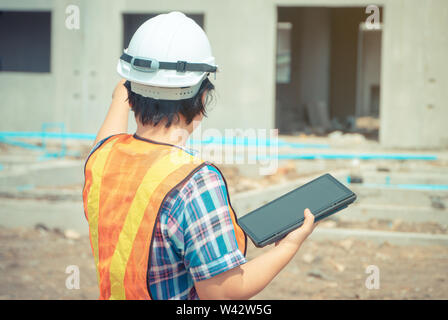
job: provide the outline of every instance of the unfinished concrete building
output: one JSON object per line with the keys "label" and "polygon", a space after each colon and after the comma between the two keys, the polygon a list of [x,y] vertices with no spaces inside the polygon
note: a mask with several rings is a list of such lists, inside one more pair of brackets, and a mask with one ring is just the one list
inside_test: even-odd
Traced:
{"label": "unfinished concrete building", "polygon": [[[308,0],[186,1],[166,0],[162,1],[52,0],[29,1],[0,0],[0,91],[2,111],[0,125],[1,131],[38,131],[44,122],[63,122],[69,132],[95,133],[102,121],[109,105],[112,89],[118,78],[115,69],[118,58],[135,30],[145,20],[157,14],[175,10],[183,11],[198,22],[208,34],[217,61],[222,71],[214,82],[218,90],[217,102],[204,126],[211,128],[278,128],[281,133],[288,134],[317,129],[324,133],[336,129],[353,130],[356,118],[367,116],[380,119],[379,138],[382,146],[404,148],[448,148],[448,131],[445,124],[448,118],[447,98],[448,74],[448,39],[443,32],[448,26],[448,2],[444,0],[421,1],[415,0],[379,0],[374,2],[361,0]],[[73,13],[71,5],[79,9],[79,28],[68,28],[66,19]],[[373,3],[378,9],[377,27],[369,28],[374,11],[365,9]]]}

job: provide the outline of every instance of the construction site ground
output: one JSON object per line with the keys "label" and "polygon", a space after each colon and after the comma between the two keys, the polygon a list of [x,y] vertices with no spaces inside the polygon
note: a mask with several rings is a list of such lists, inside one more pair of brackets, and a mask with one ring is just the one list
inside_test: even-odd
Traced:
{"label": "construction site ground", "polygon": [[[283,137],[287,142],[327,144],[329,149],[310,148],[296,149],[287,146],[278,149],[280,154],[345,154],[360,153],[423,155],[435,155],[435,160],[408,160],[381,159],[371,160],[318,158],[313,160],[299,159],[281,160],[276,175],[262,176],[257,174],[258,165],[220,165],[227,180],[233,205],[240,216],[323,173],[329,172],[346,184],[352,178],[349,187],[359,195],[356,203],[321,223],[289,265],[254,299],[448,299],[448,191],[444,186],[448,185],[448,150],[434,150],[424,151],[383,149],[377,142],[365,139],[359,135],[340,135],[335,137]],[[0,144],[0,282],[0,299],[98,299],[96,276],[81,199],[83,159],[89,149],[75,144],[70,148],[79,152],[79,156],[60,159],[43,159],[34,151]],[[80,289],[67,289],[66,281],[70,274],[66,272],[68,266],[78,266],[80,271]],[[370,275],[368,267],[373,265],[379,269],[379,289],[367,288],[366,281]],[[270,248],[257,249],[249,242],[248,259],[252,259]]]}
{"label": "construction site ground", "polygon": [[[379,244],[355,239],[348,239],[337,241],[315,241],[310,237],[293,260],[255,299],[447,299],[448,295],[447,273],[448,267],[448,256],[447,247],[438,245],[428,246],[409,246],[393,245],[385,241]],[[97,299],[99,295],[91,250],[88,236],[82,236],[78,239],[68,239],[59,231],[23,228],[0,228],[0,264],[2,286],[0,288],[0,299]],[[366,268],[370,265],[377,265],[380,271],[380,289],[368,289],[365,284],[367,277]],[[71,273],[66,273],[67,266],[78,265],[80,273],[80,289],[67,289],[66,282]],[[259,249],[250,244],[248,250],[248,260],[271,248]]]}

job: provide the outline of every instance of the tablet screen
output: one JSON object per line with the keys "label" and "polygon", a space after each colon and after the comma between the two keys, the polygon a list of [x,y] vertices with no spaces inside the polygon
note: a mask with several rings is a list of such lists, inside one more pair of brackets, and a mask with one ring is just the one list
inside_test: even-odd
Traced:
{"label": "tablet screen", "polygon": [[316,214],[337,202],[350,196],[352,192],[329,175],[324,175],[314,180],[255,210],[239,219],[239,223],[249,230],[253,237],[256,237],[259,242],[266,239],[303,219],[303,213],[306,208],[309,208],[313,214]]}

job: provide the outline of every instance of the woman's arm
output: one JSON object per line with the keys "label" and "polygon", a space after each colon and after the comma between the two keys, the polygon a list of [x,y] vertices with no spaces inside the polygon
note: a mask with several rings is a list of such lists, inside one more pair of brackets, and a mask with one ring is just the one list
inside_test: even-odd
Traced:
{"label": "woman's arm", "polygon": [[112,101],[109,110],[103,123],[96,137],[94,144],[95,145],[100,141],[112,135],[122,133],[126,133],[128,126],[128,118],[129,114],[130,106],[127,100],[128,96],[127,90],[123,85],[126,80],[122,79],[116,86],[113,92],[112,97]]}
{"label": "woman's arm", "polygon": [[225,300],[236,299],[248,299],[255,295],[265,288],[273,279],[289,262],[294,256],[302,244],[315,227],[314,221],[314,217],[310,211],[306,209],[304,214],[305,218],[304,224],[296,230],[290,233],[283,239],[278,242],[274,248],[267,252],[240,266],[217,275],[209,279],[201,281],[195,283],[196,290],[200,299],[221,299]]}

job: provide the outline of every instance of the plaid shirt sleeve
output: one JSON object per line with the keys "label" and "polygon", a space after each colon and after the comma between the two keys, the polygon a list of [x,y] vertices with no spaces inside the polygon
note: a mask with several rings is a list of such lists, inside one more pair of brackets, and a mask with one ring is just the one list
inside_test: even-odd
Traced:
{"label": "plaid shirt sleeve", "polygon": [[185,266],[195,281],[205,280],[236,267],[246,262],[244,255],[238,248],[233,225],[229,211],[226,187],[223,178],[216,168],[207,165],[198,171],[182,189],[179,194],[184,200],[183,216],[181,220],[181,228],[178,228],[180,221],[176,219],[177,240],[179,237],[179,231],[182,230],[182,242],[176,244],[183,247],[178,251],[182,252]]}

